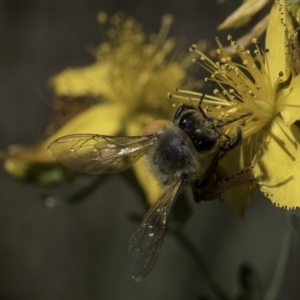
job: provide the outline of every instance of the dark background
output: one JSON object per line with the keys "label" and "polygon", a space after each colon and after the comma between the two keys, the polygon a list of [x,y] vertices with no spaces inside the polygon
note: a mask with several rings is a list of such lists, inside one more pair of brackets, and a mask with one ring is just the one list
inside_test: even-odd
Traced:
{"label": "dark background", "polygon": [[[198,271],[194,262],[172,236],[167,236],[161,255],[152,273],[139,284],[133,282],[128,271],[127,240],[137,225],[129,221],[127,216],[131,212],[144,212],[136,192],[128,186],[120,176],[112,176],[92,195],[83,202],[73,206],[47,210],[40,200],[40,193],[52,190],[12,180],[1,167],[0,175],[0,299],[26,300],[77,299],[196,299],[201,294],[213,294],[204,278]],[[231,1],[219,7],[213,1],[199,0],[156,1],[126,0],[105,1],[101,0],[0,0],[0,95],[1,99],[0,120],[1,151],[13,143],[26,144],[34,143],[36,131],[42,132],[49,119],[50,89],[47,84],[49,78],[69,66],[85,65],[94,61],[85,48],[90,44],[98,45],[101,41],[96,16],[98,10],[104,10],[110,14],[120,10],[137,19],[150,34],[159,30],[161,15],[172,12],[176,20],[170,34],[186,37],[185,49],[200,38],[212,40],[217,35],[225,38],[228,33],[216,33],[216,27],[241,1]],[[290,227],[285,211],[276,208],[263,196],[257,195],[247,212],[246,219],[242,222],[224,205],[218,202],[196,204],[190,201],[193,210],[193,214],[186,228],[186,232],[198,246],[207,265],[226,291],[232,291],[238,266],[243,262],[249,262],[257,269],[262,283],[262,289],[266,290],[273,277],[285,233]],[[295,235],[288,270],[282,291],[278,299],[299,299],[300,238]]]}

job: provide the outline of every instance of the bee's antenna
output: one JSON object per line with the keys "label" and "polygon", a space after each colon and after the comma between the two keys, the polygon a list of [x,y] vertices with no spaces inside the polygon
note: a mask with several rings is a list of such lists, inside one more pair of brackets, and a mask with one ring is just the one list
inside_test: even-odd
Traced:
{"label": "bee's antenna", "polygon": [[208,118],[201,106],[205,96],[209,91],[211,89],[212,85],[208,83],[207,83],[204,88],[204,90],[200,99],[198,106],[198,108],[201,113],[206,120]]}

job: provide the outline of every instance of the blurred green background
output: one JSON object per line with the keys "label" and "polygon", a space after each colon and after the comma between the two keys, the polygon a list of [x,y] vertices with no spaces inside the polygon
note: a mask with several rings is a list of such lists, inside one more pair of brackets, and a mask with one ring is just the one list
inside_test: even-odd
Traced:
{"label": "blurred green background", "polygon": [[[75,190],[70,186],[59,190],[43,188],[13,180],[0,168],[0,299],[10,300],[95,299],[199,299],[199,294],[214,295],[204,276],[198,272],[195,263],[172,235],[167,236],[159,260],[150,275],[138,284],[132,281],[129,272],[129,260],[127,256],[127,240],[138,225],[129,220],[128,215],[133,212],[145,213],[138,194],[118,175],[112,176],[98,189],[84,201],[75,205],[48,209],[41,202],[41,193],[66,194]],[[212,40],[217,35],[225,40],[228,32],[217,33],[216,27],[242,1],[230,1],[218,7],[214,1],[198,0],[155,1],[121,0],[108,1],[98,0],[0,0],[0,95],[1,99],[0,120],[1,151],[13,144],[30,144],[36,141],[36,132],[42,132],[49,120],[50,103],[52,96],[47,79],[69,66],[78,66],[90,64],[94,60],[86,49],[88,45],[101,43],[99,26],[96,21],[97,12],[104,9],[109,15],[121,10],[140,21],[148,33],[158,32],[162,15],[172,13],[176,19],[170,35],[184,36],[186,49],[201,38]],[[273,206],[269,200],[258,193],[249,208],[244,221],[239,220],[226,206],[217,201],[197,204],[190,199],[193,214],[185,230],[198,247],[206,264],[224,289],[229,293],[233,290],[239,265],[247,261],[258,271],[263,292],[267,289],[274,275],[284,235],[291,227],[284,211]],[[299,271],[300,267],[300,237],[294,234],[292,249],[286,275],[281,292],[276,299],[300,299]]]}

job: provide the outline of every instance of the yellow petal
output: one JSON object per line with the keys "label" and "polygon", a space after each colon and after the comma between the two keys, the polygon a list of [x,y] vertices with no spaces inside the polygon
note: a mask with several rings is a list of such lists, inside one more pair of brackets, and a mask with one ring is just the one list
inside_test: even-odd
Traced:
{"label": "yellow petal", "polygon": [[[231,151],[227,154],[221,162],[221,164],[227,171],[229,175],[233,175],[243,169],[248,167],[252,165],[252,161],[254,156],[258,149],[261,138],[261,134],[259,133],[248,138],[243,141],[242,145]],[[254,195],[256,188],[256,182],[250,182],[240,186],[232,189],[222,194],[221,198],[239,217],[243,218],[245,213],[246,208],[251,201]]]}
{"label": "yellow petal", "polygon": [[229,206],[231,210],[235,212],[241,219],[245,219],[244,218],[247,206],[250,204],[254,196],[256,189],[256,183],[254,182],[250,182],[235,188],[231,189],[221,195],[221,200]]}
{"label": "yellow petal", "polygon": [[218,30],[222,30],[228,28],[237,28],[242,26],[248,23],[256,13],[257,13],[270,1],[268,0],[244,0],[243,4],[228,17],[226,19],[223,23],[219,25]]}
{"label": "yellow petal", "polygon": [[286,125],[290,125],[294,123],[296,120],[300,120],[300,75],[297,76],[292,78],[290,85],[286,88],[281,90],[278,94],[277,107],[277,111],[280,112],[283,118]]}
{"label": "yellow petal", "polygon": [[115,135],[120,129],[123,112],[119,106],[115,105],[99,104],[86,110],[71,120],[62,127],[53,135],[41,143],[31,146],[23,146],[17,145],[11,146],[3,156],[4,162],[4,166],[7,172],[14,177],[19,179],[28,180],[31,176],[31,180],[51,184],[62,180],[61,171],[59,177],[55,171],[57,165],[55,160],[47,149],[50,143],[59,137],[70,134],[81,133],[96,133],[110,135]]}
{"label": "yellow petal", "polygon": [[121,106],[116,105],[104,104],[98,104],[84,111],[68,122],[58,130],[55,134],[50,137],[43,143],[45,145],[46,149],[51,142],[59,137],[70,134],[91,133],[101,134],[106,135],[115,135],[120,129],[122,120],[124,116],[124,111]]}
{"label": "yellow petal", "polygon": [[286,36],[287,38],[286,28],[290,26],[291,20],[287,12],[286,8],[286,4],[284,0],[277,0],[273,5],[270,13],[270,17],[266,37],[266,47],[269,51],[266,56],[269,70],[269,74],[271,81],[272,86],[274,86],[279,77],[279,73],[282,72],[283,76],[280,77],[280,82],[285,81],[289,77],[290,71],[287,61]]}
{"label": "yellow petal", "polygon": [[300,27],[298,27],[294,30],[293,30],[289,36],[287,47],[289,61],[290,69],[291,67],[292,76],[298,76],[296,75],[300,74],[300,51],[299,38],[298,40],[299,35]]}
{"label": "yellow petal", "polygon": [[147,203],[151,206],[157,201],[162,194],[163,190],[158,183],[151,173],[149,171],[146,165],[145,157],[142,157],[139,161],[134,164],[133,168],[141,187],[142,187],[146,196]]}
{"label": "yellow petal", "polygon": [[294,125],[289,127],[285,125],[283,121],[280,117],[276,117],[269,129],[265,134],[265,138],[263,140],[263,144],[258,153],[257,160],[254,166],[254,173],[260,186],[261,191],[277,206],[289,209],[298,208],[300,207],[300,153],[299,145],[300,137],[299,129]]}
{"label": "yellow petal", "polygon": [[114,89],[109,84],[107,79],[109,72],[112,67],[111,65],[103,63],[96,63],[87,67],[77,68],[68,68],[52,78],[50,82],[53,87],[55,91],[58,95],[63,95],[74,96],[74,97],[86,95],[97,96],[102,95],[106,96]]}
{"label": "yellow petal", "polygon": [[[133,168],[141,187],[144,191],[147,199],[148,204],[151,206],[157,201],[162,194],[163,190],[158,183],[154,177],[149,171],[146,165],[145,157],[143,157],[134,164]],[[127,134],[130,135],[134,136],[138,135],[142,135],[143,131],[143,127],[140,122],[132,121],[128,124],[127,130]]]}
{"label": "yellow petal", "polygon": [[[252,44],[253,37],[259,39],[262,34],[265,33],[268,23],[269,19],[269,15],[266,15],[263,19],[258,22],[251,30],[236,40],[236,43],[245,48],[249,48],[253,43]],[[226,46],[225,48],[224,46],[224,51],[228,54],[226,55],[232,56],[232,57],[237,55],[236,49],[234,47],[230,46]],[[219,55],[217,49],[209,49],[208,52],[210,56],[217,58],[219,58]]]}
{"label": "yellow petal", "polygon": [[[74,177],[67,173],[62,167],[55,164],[54,159],[50,158],[51,159],[50,163],[40,163],[30,162],[30,165],[26,160],[9,159],[4,162],[4,167],[7,173],[16,179],[21,180],[25,180],[31,182],[33,182],[44,185],[51,185],[60,183],[66,180],[66,178],[70,178]],[[35,157],[40,156],[40,152],[35,152]],[[24,152],[29,151],[26,148],[23,152],[23,157],[25,156]],[[43,157],[45,155],[42,153]]]}

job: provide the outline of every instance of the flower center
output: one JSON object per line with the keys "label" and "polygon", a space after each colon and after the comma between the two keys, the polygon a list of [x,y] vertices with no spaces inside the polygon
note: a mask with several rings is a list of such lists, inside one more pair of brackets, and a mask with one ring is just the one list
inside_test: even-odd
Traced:
{"label": "flower center", "polygon": [[[243,128],[243,133],[245,137],[252,135],[264,128],[276,115],[276,88],[281,80],[281,74],[279,74],[277,82],[272,84],[268,59],[268,50],[263,51],[260,46],[259,42],[254,38],[252,42],[255,48],[253,52],[242,47],[229,36],[228,38],[232,48],[236,51],[236,55],[240,58],[241,62],[236,62],[229,56],[218,38],[216,40],[219,48],[217,51],[220,57],[219,61],[215,62],[210,59],[193,45],[190,49],[191,52],[195,52],[199,55],[199,59],[193,61],[212,74],[204,80],[212,82],[219,87],[213,90],[214,96],[205,96],[204,104],[211,104],[215,106],[215,109],[209,108],[209,114],[217,118],[235,119],[244,114],[249,114],[252,116],[245,119],[245,125]],[[185,91],[178,91],[192,96],[188,100],[196,100],[197,93]],[[229,125],[229,130],[235,130],[235,125]]]}

